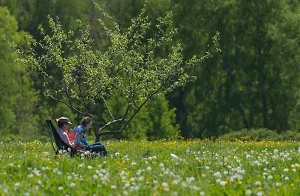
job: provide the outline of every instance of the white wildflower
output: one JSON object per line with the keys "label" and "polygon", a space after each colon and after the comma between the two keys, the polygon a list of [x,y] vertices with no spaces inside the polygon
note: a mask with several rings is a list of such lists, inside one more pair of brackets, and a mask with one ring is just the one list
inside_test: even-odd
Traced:
{"label": "white wildflower", "polygon": [[84,164],[79,164],[78,167],[80,168],[84,166]]}
{"label": "white wildflower", "polygon": [[280,182],[276,182],[275,185],[277,187],[281,186],[281,183]]}
{"label": "white wildflower", "polygon": [[268,180],[272,180],[273,178],[273,176],[268,176]]}
{"label": "white wildflower", "polygon": [[226,182],[224,181],[220,181],[220,185],[223,186],[227,185],[226,184]]}
{"label": "white wildflower", "polygon": [[273,172],[274,171],[277,169],[274,167],[271,168]]}
{"label": "white wildflower", "polygon": [[262,196],[263,194],[263,192],[257,192],[257,196]]}
{"label": "white wildflower", "polygon": [[140,176],[138,179],[139,181],[143,181],[144,180],[144,176]]}
{"label": "white wildflower", "polygon": [[172,183],[176,185],[179,183],[179,180],[173,180]]}
{"label": "white wildflower", "polygon": [[218,178],[221,178],[222,176],[223,175],[219,172],[215,172],[217,173],[214,173],[214,176]]}
{"label": "white wildflower", "polygon": [[289,180],[289,177],[285,177],[285,180]]}
{"label": "white wildflower", "polygon": [[168,186],[167,182],[163,182],[162,185],[163,187],[167,187]]}

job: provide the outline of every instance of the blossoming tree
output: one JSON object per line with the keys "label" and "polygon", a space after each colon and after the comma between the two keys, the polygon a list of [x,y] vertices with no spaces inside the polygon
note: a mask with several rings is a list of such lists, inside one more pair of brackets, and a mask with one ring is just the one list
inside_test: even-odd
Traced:
{"label": "blossoming tree", "polygon": [[[78,20],[79,32],[65,31],[58,21],[49,17],[49,26],[51,30],[50,34],[45,33],[44,28],[40,27],[39,29],[44,39],[39,41],[31,39],[30,46],[30,52],[19,51],[21,62],[33,66],[43,77],[45,95],[50,97],[69,106],[75,111],[83,115],[94,116],[90,109],[92,104],[103,104],[112,119],[94,130],[94,132],[97,142],[103,134],[112,134],[122,132],[131,121],[138,113],[144,105],[152,99],[161,94],[165,94],[171,91],[175,88],[183,85],[187,82],[195,79],[195,76],[188,75],[188,69],[205,58],[209,56],[209,53],[199,59],[195,56],[187,61],[184,61],[181,53],[182,51],[180,44],[173,44],[173,38],[177,31],[172,25],[171,14],[158,18],[156,24],[152,25],[145,13],[145,7],[138,16],[131,20],[131,24],[124,32],[119,28],[118,24],[111,19],[104,11],[100,10],[103,14],[103,18],[99,19],[99,23],[102,27],[110,43],[107,50],[103,51],[94,47],[95,43],[91,38],[89,26],[83,27]],[[127,108],[123,113],[121,117],[117,119],[106,102],[114,96],[123,97],[127,103]],[[120,129],[107,131],[106,128],[113,124],[120,124]],[[159,51],[164,50],[168,52],[164,57],[160,56]],[[55,73],[49,71],[49,67],[55,67]],[[149,30],[153,30],[155,27],[155,34],[150,35]]]}

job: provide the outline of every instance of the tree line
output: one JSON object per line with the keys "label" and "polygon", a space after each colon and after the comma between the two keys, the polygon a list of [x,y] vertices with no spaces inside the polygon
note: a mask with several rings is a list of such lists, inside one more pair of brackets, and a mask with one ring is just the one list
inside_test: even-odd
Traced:
{"label": "tree line", "polygon": [[[27,35],[31,35],[36,41],[44,39],[38,29],[40,25],[47,34],[51,34],[48,16],[58,20],[64,30],[80,35],[79,19],[83,27],[89,24],[90,28],[89,36],[93,41],[93,47],[100,51],[107,51],[111,43],[104,31],[103,26],[99,25],[99,19],[104,20],[103,16],[95,6],[95,2],[115,21],[122,32],[128,29],[133,19],[139,15],[143,7],[150,23],[154,25],[157,18],[170,14],[172,22],[172,28],[177,29],[177,33],[168,45],[155,51],[157,59],[162,59],[168,55],[172,47],[181,42],[183,60],[186,61],[196,55],[200,57],[205,55],[214,44],[214,35],[219,31],[220,39],[218,43],[219,51],[210,53],[210,57],[199,62],[189,70],[190,74],[198,77],[193,82],[189,82],[165,94],[158,96],[145,105],[128,126],[125,132],[112,137],[131,139],[149,139],[176,138],[180,135],[186,138],[218,136],[243,129],[267,128],[281,133],[288,130],[299,130],[298,118],[300,114],[298,89],[299,83],[298,47],[299,39],[299,1],[291,0],[278,1],[272,0],[259,2],[227,0],[223,1],[217,0],[202,1],[192,0],[181,1],[173,0],[149,0],[145,6],[145,1],[119,0],[105,1],[71,0],[62,1],[30,0],[0,0],[0,28],[1,40],[0,44],[1,77],[0,90],[2,95],[0,99],[1,104],[0,115],[3,120],[1,131],[7,135],[39,135],[47,132],[44,122],[47,118],[53,119],[60,116],[67,116],[75,122],[79,122],[82,116],[71,108],[46,96],[43,76],[29,66],[25,66],[15,62],[16,55],[9,45],[14,42],[26,50],[28,41]],[[104,112],[105,104],[110,105],[112,110],[120,114],[126,109],[126,102],[120,96],[114,96],[108,104],[99,99],[94,100],[100,105],[90,107],[90,111],[95,111],[93,117],[100,127],[108,121],[109,113]],[[46,66],[47,72],[58,79],[61,77],[54,66]],[[153,26],[146,34],[150,37],[157,32]],[[43,55],[43,51],[37,49],[37,55]]]}

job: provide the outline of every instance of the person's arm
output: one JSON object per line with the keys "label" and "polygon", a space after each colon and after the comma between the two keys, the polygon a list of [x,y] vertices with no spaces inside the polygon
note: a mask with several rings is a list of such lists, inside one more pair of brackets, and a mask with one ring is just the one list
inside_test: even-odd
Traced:
{"label": "person's arm", "polygon": [[84,135],[82,142],[83,144],[84,142],[84,145],[88,146],[89,145],[86,139],[86,135]]}
{"label": "person's arm", "polygon": [[75,147],[75,145],[73,141],[72,143],[69,139],[68,135],[64,132],[63,134],[60,134],[61,139],[68,145],[73,148]]}
{"label": "person's arm", "polygon": [[78,135],[78,139],[76,140],[75,140],[77,145],[81,147],[84,147],[85,145],[82,141],[82,139],[83,133],[78,133],[80,134],[76,134]]}

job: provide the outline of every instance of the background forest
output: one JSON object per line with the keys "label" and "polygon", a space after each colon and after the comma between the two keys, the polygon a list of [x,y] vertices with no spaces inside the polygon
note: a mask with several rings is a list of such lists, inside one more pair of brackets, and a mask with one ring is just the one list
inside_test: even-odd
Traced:
{"label": "background forest", "polygon": [[[175,0],[147,0],[146,13],[151,21],[171,13],[174,27],[178,29],[178,33],[173,40],[174,44],[180,42],[183,49],[184,59],[190,59],[193,55],[204,56],[212,44],[212,38],[218,31],[220,35],[219,47],[221,51],[214,54],[197,65],[190,70],[191,74],[197,76],[196,80],[176,89],[165,96],[160,96],[147,104],[128,126],[123,134],[108,137],[131,139],[147,139],[151,140],[169,138],[177,138],[181,135],[185,138],[202,138],[214,136],[218,136],[243,130],[249,130],[260,129],[266,132],[271,129],[279,134],[297,134],[300,127],[299,67],[300,9],[300,2],[295,0],[238,1],[232,0],[187,0],[183,1]],[[66,0],[62,1],[50,0],[0,0],[0,95],[1,138],[8,139],[40,138],[49,134],[45,122],[47,118],[54,119],[60,116],[68,116],[75,126],[83,116],[73,111],[69,107],[46,96],[43,87],[43,78],[34,70],[29,67],[16,63],[16,55],[9,43],[15,43],[26,48],[26,35],[30,35],[37,40],[42,39],[37,26],[42,25],[45,31],[49,31],[48,16],[58,18],[64,29],[76,32],[78,27],[76,22],[79,18],[83,25],[91,25],[90,34],[95,43],[94,48],[105,51],[109,44],[97,19],[101,17],[93,2],[95,2],[118,23],[121,29],[126,29],[130,24],[131,19],[139,14],[145,3],[143,0],[112,0],[108,1],[100,0]],[[117,96],[109,103],[115,111],[122,110],[126,107]],[[107,114],[99,108],[94,108],[100,114],[93,117],[99,125],[106,122]],[[50,65],[47,70],[55,76],[56,70]],[[168,47],[158,53],[163,57],[167,54]]]}

